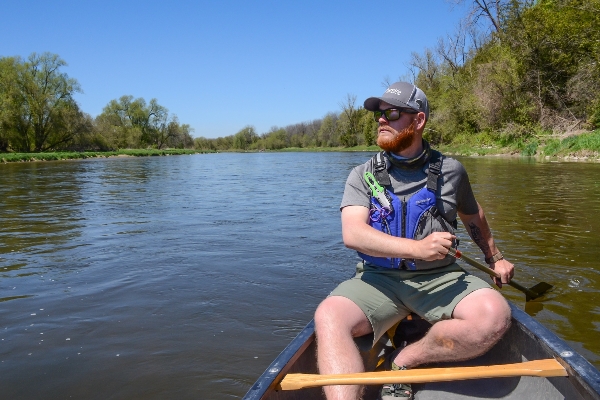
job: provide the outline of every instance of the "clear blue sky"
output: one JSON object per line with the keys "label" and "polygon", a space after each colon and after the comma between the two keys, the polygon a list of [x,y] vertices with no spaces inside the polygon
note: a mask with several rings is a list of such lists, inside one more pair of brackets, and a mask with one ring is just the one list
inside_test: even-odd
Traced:
{"label": "clear blue sky", "polygon": [[149,100],[153,98],[194,129],[193,136],[212,138],[231,135],[248,125],[254,126],[260,135],[271,128],[321,118],[329,111],[340,112],[340,103],[350,94],[356,95],[360,106],[366,97],[382,94],[384,78],[394,80],[408,73],[406,66],[412,52],[422,53],[425,48],[435,46],[439,38],[454,32],[465,11],[442,0],[378,2],[363,0],[302,1],[268,0],[172,1],[5,0],[0,3],[0,56],[20,56],[26,59],[32,52],[57,54],[69,64],[62,70],[79,82],[84,92],[75,96],[82,110],[96,117],[110,100],[129,95]]}

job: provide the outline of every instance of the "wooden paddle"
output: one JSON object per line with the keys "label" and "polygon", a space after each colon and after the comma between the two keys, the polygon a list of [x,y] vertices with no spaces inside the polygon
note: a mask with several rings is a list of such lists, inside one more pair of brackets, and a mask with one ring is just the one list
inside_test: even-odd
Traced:
{"label": "wooden paddle", "polygon": [[[530,288],[527,288],[519,284],[512,279],[508,284],[526,294],[526,301],[532,300],[542,296],[546,292],[554,286],[542,281]],[[500,274],[488,267],[474,260],[463,254],[458,250],[451,247],[447,253],[458,259],[460,259],[488,274],[500,278]]]}
{"label": "wooden paddle", "polygon": [[488,378],[526,376],[546,377],[561,376],[568,376],[567,371],[556,359],[546,359],[512,364],[468,367],[436,368],[390,371],[330,375],[308,374],[287,374],[275,390],[292,390],[331,385],[378,385],[396,383],[408,383],[412,384],[432,382]]}

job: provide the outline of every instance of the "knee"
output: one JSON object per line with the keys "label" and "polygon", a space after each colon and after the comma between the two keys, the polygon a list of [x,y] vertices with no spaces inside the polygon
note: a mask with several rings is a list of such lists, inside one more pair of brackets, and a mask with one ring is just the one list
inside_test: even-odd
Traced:
{"label": "knee", "polygon": [[321,303],[317,308],[314,316],[315,330],[317,334],[327,329],[330,329],[338,325],[340,320],[342,319],[340,315],[341,311],[338,302],[336,302],[334,298],[329,297],[324,300]]}
{"label": "knee", "polygon": [[473,297],[469,299],[461,306],[459,318],[469,321],[474,337],[483,346],[487,347],[496,343],[507,331],[510,327],[511,323],[511,311],[508,303],[501,294],[492,289],[482,289],[482,290],[472,293]]}
{"label": "knee", "polygon": [[315,329],[317,337],[334,333],[346,333],[353,336],[362,335],[368,333],[370,329],[370,323],[360,308],[353,302],[345,297],[335,296],[327,297],[317,308],[314,317]]}
{"label": "knee", "polygon": [[314,316],[315,330],[319,331],[321,327],[327,324],[327,322],[331,315],[328,309],[330,308],[328,298],[320,303],[315,312]]}
{"label": "knee", "polygon": [[510,307],[504,297],[497,292],[496,291],[494,296],[489,296],[483,301],[482,306],[484,311],[482,315],[479,316],[481,333],[484,338],[483,340],[489,343],[494,344],[501,339],[503,335],[507,332],[511,324],[511,312]]}

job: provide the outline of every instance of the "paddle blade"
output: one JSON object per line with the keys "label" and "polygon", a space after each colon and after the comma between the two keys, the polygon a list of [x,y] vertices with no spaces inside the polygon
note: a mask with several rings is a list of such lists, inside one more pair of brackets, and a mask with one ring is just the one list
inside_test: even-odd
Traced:
{"label": "paddle blade", "polygon": [[549,284],[545,282],[540,282],[529,289],[529,291],[534,293],[537,295],[535,296],[529,295],[529,292],[527,296],[527,301],[532,300],[543,295],[548,291],[553,288],[553,285]]}

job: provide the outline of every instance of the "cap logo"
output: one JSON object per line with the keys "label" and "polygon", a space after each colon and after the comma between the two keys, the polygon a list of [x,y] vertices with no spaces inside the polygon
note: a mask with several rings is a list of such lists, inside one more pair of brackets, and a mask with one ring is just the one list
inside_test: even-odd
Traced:
{"label": "cap logo", "polygon": [[388,92],[399,96],[401,95],[401,91],[397,89],[392,88],[388,88],[386,91],[387,94]]}

